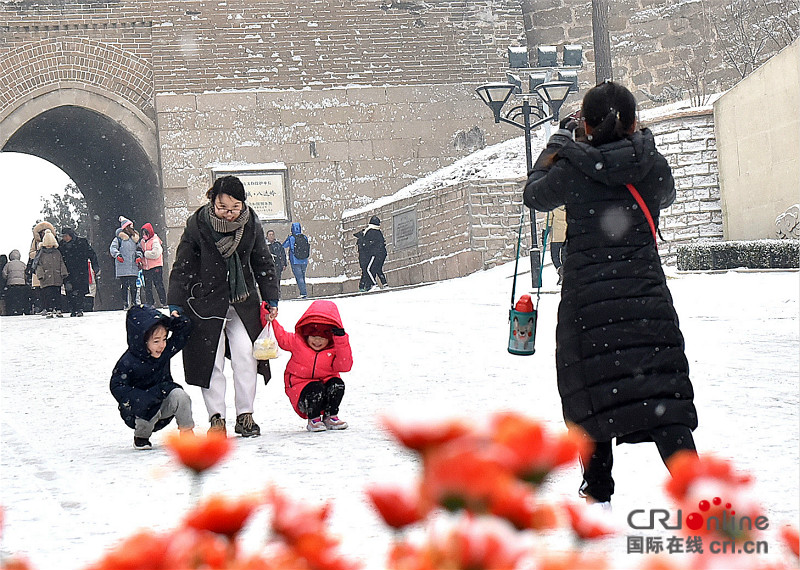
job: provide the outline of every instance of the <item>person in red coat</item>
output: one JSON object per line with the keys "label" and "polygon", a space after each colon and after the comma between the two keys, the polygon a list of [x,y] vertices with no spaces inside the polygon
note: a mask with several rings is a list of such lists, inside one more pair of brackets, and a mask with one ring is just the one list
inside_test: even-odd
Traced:
{"label": "person in red coat", "polygon": [[285,391],[298,415],[308,420],[307,429],[312,432],[347,429],[348,424],[337,417],[346,386],[339,374],[351,370],[353,362],[349,338],[344,329],[337,306],[330,300],[315,300],[297,322],[294,333],[286,331],[274,317],[262,310],[262,324],[271,320],[277,342],[281,349],[292,352],[284,373]]}

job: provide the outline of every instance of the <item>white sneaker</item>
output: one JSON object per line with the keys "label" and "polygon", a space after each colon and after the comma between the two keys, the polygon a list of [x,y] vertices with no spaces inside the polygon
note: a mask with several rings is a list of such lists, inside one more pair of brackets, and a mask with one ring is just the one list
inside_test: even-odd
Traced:
{"label": "white sneaker", "polygon": [[324,415],[323,418],[323,422],[325,426],[328,430],[342,430],[347,429],[348,425],[345,421],[339,419],[338,416],[332,416]]}
{"label": "white sneaker", "polygon": [[324,422],[322,417],[316,417],[314,418],[309,418],[307,425],[307,430],[311,432],[319,432],[328,430]]}

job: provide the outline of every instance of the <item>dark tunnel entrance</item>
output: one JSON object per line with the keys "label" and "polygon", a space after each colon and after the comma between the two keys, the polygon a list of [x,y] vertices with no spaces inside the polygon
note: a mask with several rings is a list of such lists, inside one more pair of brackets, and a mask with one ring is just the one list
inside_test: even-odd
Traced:
{"label": "dark tunnel entrance", "polygon": [[164,237],[164,199],[156,169],[139,143],[129,131],[104,115],[83,107],[66,105],[55,107],[43,112],[26,122],[9,138],[2,151],[25,153],[39,157],[59,167],[74,181],[86,199],[91,221],[90,235],[86,236],[97,253],[101,272],[95,303],[96,310],[122,309],[124,302],[120,283],[115,277],[114,261],[108,250],[118,228],[120,215],[132,220],[138,230],[145,223],[150,222],[160,236]]}

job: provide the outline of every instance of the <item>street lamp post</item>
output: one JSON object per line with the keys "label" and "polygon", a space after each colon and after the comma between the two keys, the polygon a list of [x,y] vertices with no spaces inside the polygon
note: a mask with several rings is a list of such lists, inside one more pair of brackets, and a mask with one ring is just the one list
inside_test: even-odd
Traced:
{"label": "street lamp post", "polygon": [[[478,87],[476,91],[486,105],[492,109],[496,123],[502,122],[523,129],[525,136],[525,145],[527,169],[528,174],[533,168],[531,131],[549,121],[558,122],[560,109],[568,95],[573,83],[568,81],[546,81],[535,87],[531,93],[520,94],[521,104],[513,107],[503,117],[502,108],[515,91],[520,91],[520,86],[512,83],[489,83]],[[531,209],[531,247],[530,251],[532,282],[534,287],[540,287],[542,279],[541,272],[541,259],[535,210]],[[550,111],[550,115],[544,117],[544,112],[536,105],[531,104],[531,99],[544,101]],[[535,122],[531,122],[532,115],[536,118]]]}

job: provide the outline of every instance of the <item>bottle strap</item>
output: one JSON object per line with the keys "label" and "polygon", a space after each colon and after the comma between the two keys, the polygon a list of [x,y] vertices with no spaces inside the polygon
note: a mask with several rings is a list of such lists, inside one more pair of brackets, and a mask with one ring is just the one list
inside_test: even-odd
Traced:
{"label": "bottle strap", "polygon": [[657,238],[657,234],[653,218],[646,204],[637,189],[631,184],[629,183],[625,185],[643,212],[651,230],[657,250],[658,249]]}

